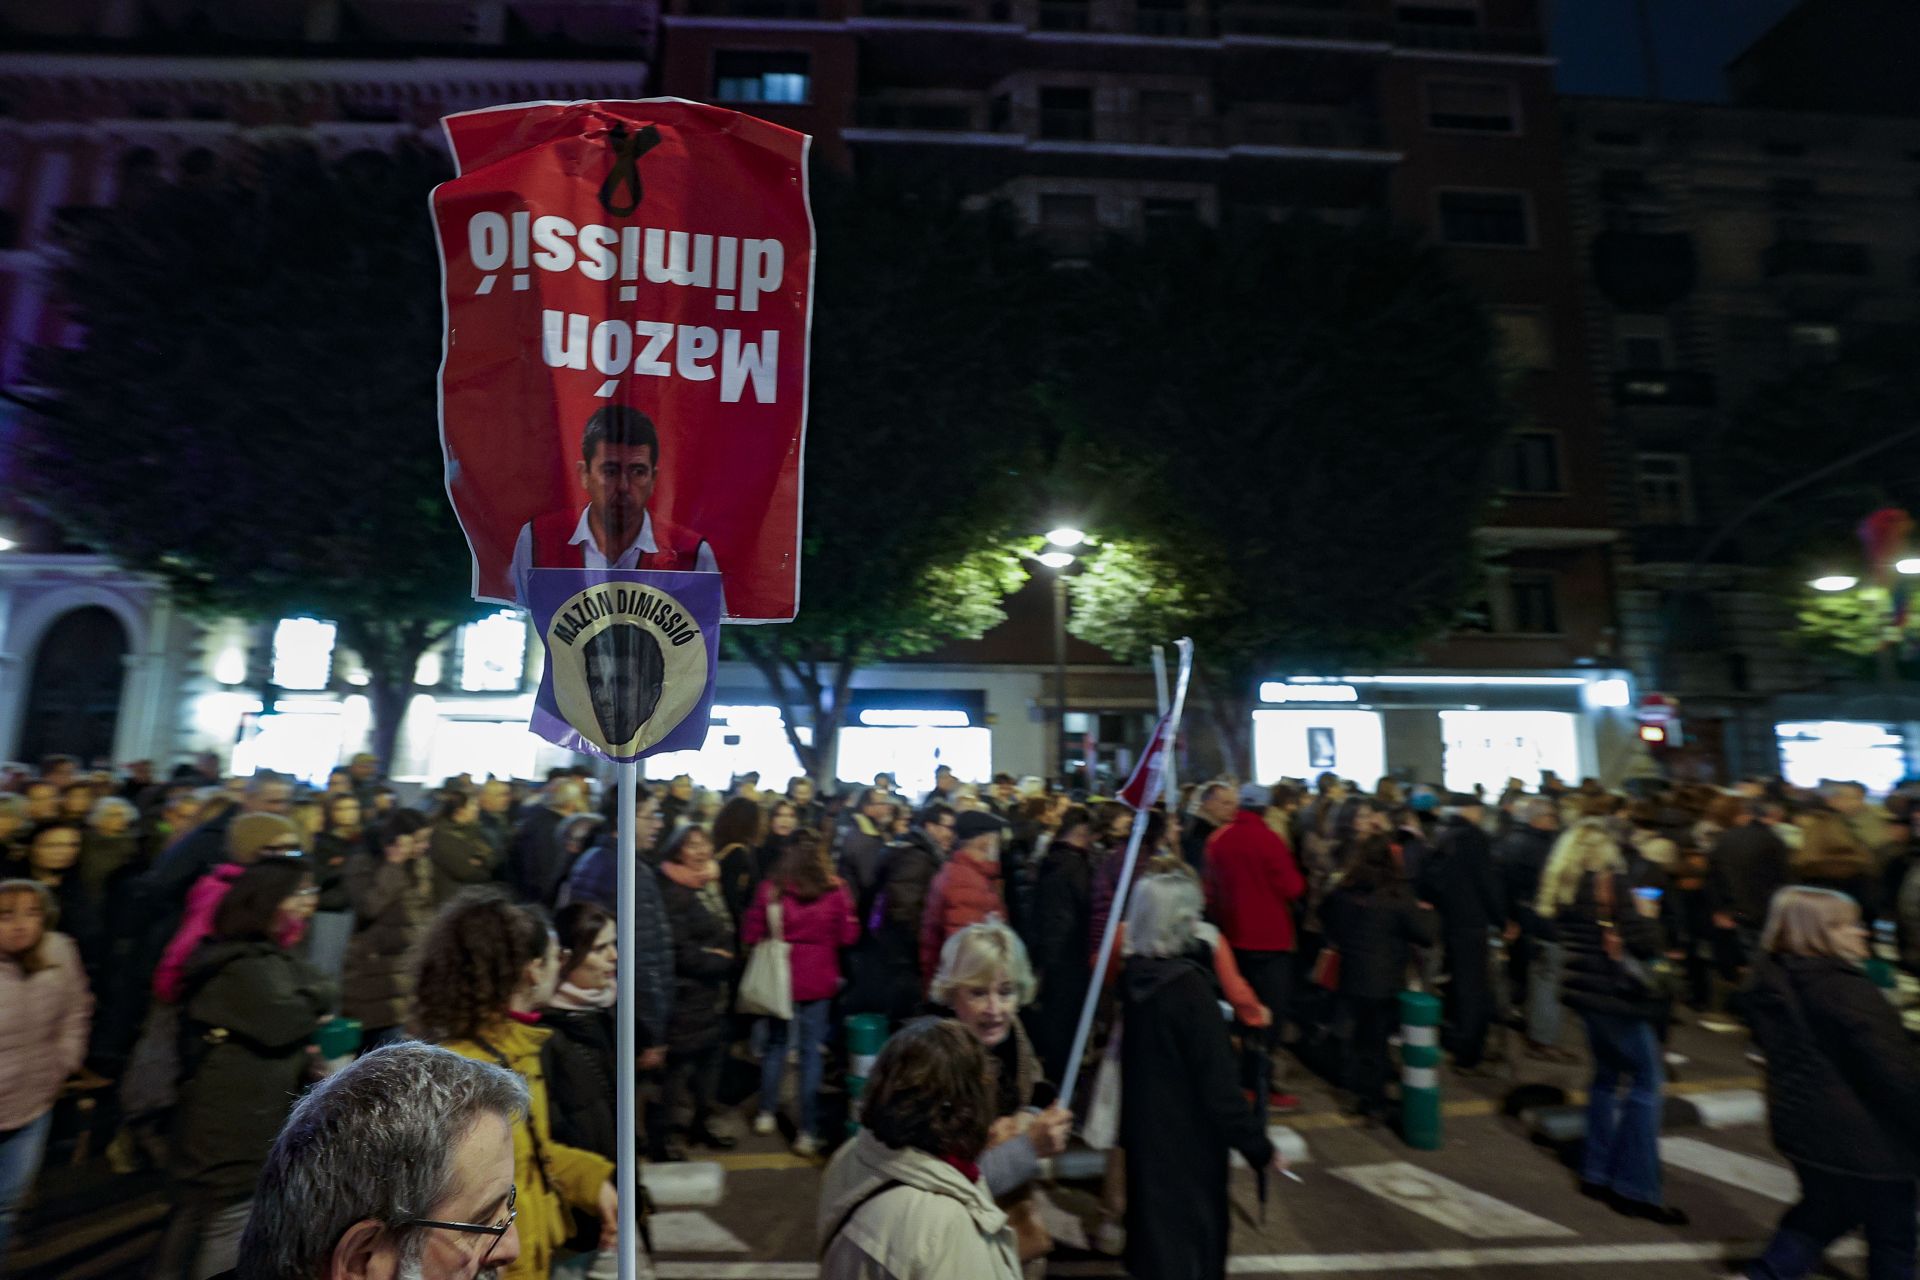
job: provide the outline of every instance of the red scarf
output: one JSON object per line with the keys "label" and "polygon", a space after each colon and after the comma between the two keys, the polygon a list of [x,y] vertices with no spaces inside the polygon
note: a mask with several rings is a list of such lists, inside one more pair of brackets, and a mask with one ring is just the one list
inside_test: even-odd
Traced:
{"label": "red scarf", "polygon": [[969,1161],[951,1155],[944,1158],[944,1162],[959,1171],[967,1180],[970,1184],[977,1183],[980,1178],[980,1168],[977,1163]]}

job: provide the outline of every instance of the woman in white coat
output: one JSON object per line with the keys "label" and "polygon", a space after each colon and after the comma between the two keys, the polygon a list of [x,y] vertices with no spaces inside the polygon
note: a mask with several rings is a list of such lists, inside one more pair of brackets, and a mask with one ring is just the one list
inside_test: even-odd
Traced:
{"label": "woman in white coat", "polygon": [[908,1023],[888,1041],[877,1058],[863,1096],[863,1128],[831,1161],[824,1176],[817,1220],[822,1280],[1021,1280],[1014,1232],[983,1181],[978,1164],[995,1112],[984,1051],[975,1036],[955,1021],[927,1018]]}

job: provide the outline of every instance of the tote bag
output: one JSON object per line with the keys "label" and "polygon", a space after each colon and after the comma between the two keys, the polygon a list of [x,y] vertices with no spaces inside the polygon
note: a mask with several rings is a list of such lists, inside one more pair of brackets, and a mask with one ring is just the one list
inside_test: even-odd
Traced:
{"label": "tote bag", "polygon": [[737,1011],[744,1014],[767,1016],[789,1022],[793,1016],[790,945],[783,936],[781,903],[777,893],[766,906],[770,935],[754,946],[739,986],[736,1002]]}

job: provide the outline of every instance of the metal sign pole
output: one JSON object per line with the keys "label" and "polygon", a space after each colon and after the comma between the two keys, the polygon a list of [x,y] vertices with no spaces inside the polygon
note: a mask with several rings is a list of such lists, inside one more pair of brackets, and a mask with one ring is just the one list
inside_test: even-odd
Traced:
{"label": "metal sign pole", "polygon": [[640,1241],[638,1229],[636,1067],[638,1058],[635,1040],[635,820],[638,762],[618,763],[618,852],[616,898],[617,993],[616,1088],[616,1187],[619,1201],[617,1254],[619,1280],[637,1280]]}

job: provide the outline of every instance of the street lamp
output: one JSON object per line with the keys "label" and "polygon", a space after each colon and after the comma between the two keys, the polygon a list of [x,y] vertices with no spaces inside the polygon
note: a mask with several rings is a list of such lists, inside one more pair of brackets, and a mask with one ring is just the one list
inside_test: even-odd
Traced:
{"label": "street lamp", "polygon": [[1048,542],[1055,547],[1069,549],[1085,544],[1086,534],[1080,529],[1069,526],[1061,526],[1051,530],[1045,535]]}
{"label": "street lamp", "polygon": [[1908,557],[1897,561],[1894,567],[1898,573],[1909,576],[1920,575],[1920,557]]}
{"label": "street lamp", "polygon": [[1813,579],[1808,585],[1816,590],[1824,592],[1840,592],[1854,589],[1858,584],[1858,578],[1843,574],[1832,574]]}
{"label": "street lamp", "polygon": [[1055,774],[1064,781],[1066,750],[1066,624],[1068,605],[1065,573],[1078,559],[1068,548],[1083,546],[1088,536],[1080,529],[1063,525],[1046,532],[1045,539],[1050,546],[1033,557],[1043,566],[1053,571],[1054,629],[1054,720]]}
{"label": "street lamp", "polygon": [[4,536],[0,536],[0,552],[5,552],[13,550],[17,545],[14,539]]}

